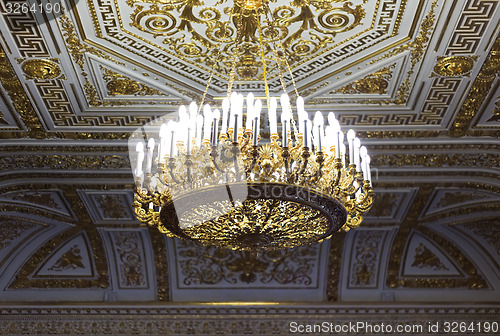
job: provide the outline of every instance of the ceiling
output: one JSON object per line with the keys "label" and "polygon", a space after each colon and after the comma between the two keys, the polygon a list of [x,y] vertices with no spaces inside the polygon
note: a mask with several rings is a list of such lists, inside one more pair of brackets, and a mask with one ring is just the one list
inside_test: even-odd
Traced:
{"label": "ceiling", "polygon": [[[103,303],[109,305],[130,301],[151,303],[222,302],[292,302],[291,310],[306,302],[311,307],[352,303],[377,305],[465,303],[486,308],[498,302],[500,286],[500,99],[500,13],[498,0],[435,0],[269,1],[273,24],[250,13],[240,22],[233,1],[159,0],[64,0],[65,13],[1,13],[0,18],[0,297],[4,307],[31,302]],[[342,125],[354,128],[371,153],[376,200],[362,227],[320,245],[256,257],[199,247],[162,237],[156,230],[140,226],[131,211],[132,183],[126,138],[137,128],[159,117],[174,119],[179,105],[203,99],[217,106],[225,95],[232,62],[236,62],[234,90],[264,96],[262,54],[266,57],[266,71],[271,95],[281,95],[280,68],[287,91],[292,97],[295,89],[305,98],[307,111],[335,112]],[[235,50],[235,24],[244,26],[244,43]],[[18,313],[10,311],[9,319],[15,320]]]}

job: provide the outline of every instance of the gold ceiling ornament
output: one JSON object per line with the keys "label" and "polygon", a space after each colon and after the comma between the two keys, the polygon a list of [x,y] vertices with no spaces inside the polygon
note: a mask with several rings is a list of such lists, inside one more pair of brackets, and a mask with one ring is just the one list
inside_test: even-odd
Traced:
{"label": "gold ceiling ornament", "polygon": [[380,94],[378,95],[386,94],[389,83],[392,78],[393,72],[395,65],[392,65],[383,67],[377,71],[366,76],[340,88],[332,91],[329,93],[354,94]]}
{"label": "gold ceiling ornament", "polygon": [[[294,0],[282,5],[278,0],[251,0],[219,1],[209,6],[198,0],[147,0],[139,2],[128,0],[127,5],[132,8],[129,25],[142,33],[151,34],[154,40],[159,40],[170,52],[183,59],[209,68],[216,67],[220,76],[228,78],[232,68],[232,62],[226,62],[236,54],[237,60],[237,80],[262,81],[264,74],[260,72],[259,47],[259,37],[266,42],[264,53],[269,60],[274,59],[273,50],[270,45],[279,41],[283,48],[277,61],[282,62],[286,61],[293,67],[298,66],[306,59],[315,56],[338,42],[337,34],[350,31],[361,25],[366,13],[364,6],[367,0],[343,1],[316,0],[298,1]],[[269,62],[268,77],[273,78],[279,75],[279,63]],[[258,29],[264,14],[274,21],[272,27],[265,21],[261,28],[262,36],[258,37]],[[236,29],[236,22],[241,22],[241,29]],[[272,9],[268,6],[271,2],[276,3]],[[239,32],[242,36],[241,41],[237,43]],[[215,57],[220,53],[222,58]],[[178,16],[172,12],[180,12]]]}
{"label": "gold ceiling ornament", "polygon": [[61,74],[61,70],[58,64],[51,60],[45,59],[29,59],[22,63],[21,67],[24,72],[28,77],[28,78],[35,79],[45,80],[57,78]]}
{"label": "gold ceiling ornament", "polygon": [[157,89],[152,88],[145,84],[131,79],[126,76],[106,68],[101,65],[100,68],[103,72],[103,78],[106,83],[106,87],[109,95],[126,95],[145,96],[158,95],[165,96],[166,94]]}
{"label": "gold ceiling ornament", "polygon": [[[266,95],[265,104],[250,93],[244,98],[242,94],[231,91],[238,64],[236,52],[228,62],[232,64],[226,97],[222,102],[222,112],[201,101],[199,105],[192,101],[188,108],[180,106],[178,121],[159,119],[139,129],[130,137],[129,146],[132,167],[136,180],[134,207],[139,220],[157,228],[167,236],[191,240],[207,245],[245,251],[277,250],[321,242],[340,230],[347,230],[358,227],[372,203],[374,195],[370,179],[370,158],[352,129],[345,137],[334,114],[329,112],[327,127],[321,112],[317,110],[311,123],[303,101],[296,91],[296,119],[286,90],[280,97],[281,117],[280,132],[278,132],[278,99],[270,96],[266,78],[267,64],[264,48],[273,48],[272,53],[277,58],[280,54],[274,43],[266,46],[259,15],[256,27],[258,38],[257,54],[260,58]],[[243,8],[240,9],[235,25],[238,32],[235,43],[236,50],[245,40]],[[262,109],[267,109],[270,137],[268,142],[260,137]],[[261,9],[270,30],[274,29],[265,12],[270,10],[264,2]],[[280,67],[280,79],[286,69],[292,74],[287,64],[275,60]],[[215,70],[215,66],[210,75],[205,94]]]}
{"label": "gold ceiling ornament", "polygon": [[473,69],[474,63],[476,57],[460,56],[451,56],[447,57],[438,57],[436,64],[434,68],[434,72],[440,76],[448,77],[449,76],[462,76],[467,74]]}

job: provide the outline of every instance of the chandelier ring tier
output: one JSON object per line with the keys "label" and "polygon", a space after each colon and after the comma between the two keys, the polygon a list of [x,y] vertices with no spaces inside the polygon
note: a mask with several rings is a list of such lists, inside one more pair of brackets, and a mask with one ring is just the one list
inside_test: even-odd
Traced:
{"label": "chandelier ring tier", "polygon": [[[333,112],[327,114],[327,123],[321,111],[315,112],[312,121],[294,84],[296,96],[294,113],[289,96],[285,92],[278,98],[270,96],[266,78],[266,62],[259,15],[257,29],[266,93],[265,105],[250,92],[246,97],[232,90],[236,65],[236,50],[233,58],[227,93],[220,108],[214,109],[204,101],[213,73],[213,68],[200,105],[193,102],[187,107],[180,106],[177,121],[149,125],[135,132],[129,141],[132,167],[136,183],[134,202],[135,214],[140,221],[157,228],[167,236],[196,241],[204,245],[247,251],[276,250],[321,242],[341,230],[345,231],[358,227],[373,201],[374,195],[371,182],[370,157],[353,130],[349,130],[345,136]],[[239,9],[235,24],[237,29],[236,46],[241,41],[243,16],[246,10],[262,13],[272,31],[272,21],[269,17],[270,9],[264,0],[239,0],[234,2]],[[292,74],[286,61],[273,41],[271,45],[284,90],[283,67],[287,68],[292,79]],[[266,109],[270,139],[263,139],[260,133]]]}

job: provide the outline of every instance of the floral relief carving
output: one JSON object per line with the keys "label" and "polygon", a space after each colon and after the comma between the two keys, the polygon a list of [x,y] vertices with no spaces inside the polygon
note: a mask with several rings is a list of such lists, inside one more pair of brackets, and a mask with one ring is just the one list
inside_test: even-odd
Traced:
{"label": "floral relief carving", "polygon": [[120,287],[125,288],[147,288],[146,275],[147,277],[142,241],[140,236],[140,232],[134,231],[114,231],[110,232],[115,250],[116,259],[120,283]]}
{"label": "floral relief carving", "polygon": [[212,247],[201,247],[193,242],[185,241],[176,241],[178,262],[182,276],[183,286],[210,285],[224,284],[228,285],[256,283],[274,285],[297,285],[308,286],[313,284],[315,267],[318,262],[319,250],[319,245],[313,246],[306,246],[289,250],[267,251],[257,255],[247,252],[240,252]]}
{"label": "floral relief carving", "polygon": [[354,288],[363,287],[376,287],[377,283],[378,268],[380,261],[380,256],[382,248],[387,232],[379,230],[357,231],[353,249],[353,256],[350,274],[349,286]]}

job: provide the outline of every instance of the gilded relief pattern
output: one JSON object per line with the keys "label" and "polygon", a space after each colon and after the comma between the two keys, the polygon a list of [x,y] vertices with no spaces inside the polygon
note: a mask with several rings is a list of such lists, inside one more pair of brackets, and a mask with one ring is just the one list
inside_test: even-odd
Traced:
{"label": "gilded relief pattern", "polygon": [[419,268],[428,268],[432,270],[449,270],[440,260],[434,253],[421,243],[419,243],[415,249],[414,260],[411,266]]}
{"label": "gilded relief pattern", "polygon": [[[487,58],[474,82],[472,87],[454,122],[452,130],[452,135],[459,136],[465,135],[473,118],[493,87],[494,80],[500,75],[500,33],[496,39],[494,44]],[[499,109],[495,109],[492,113],[492,117],[487,122],[498,121],[500,118]]]}
{"label": "gilded relief pattern", "polygon": [[102,213],[104,218],[118,219],[131,218],[128,214],[125,209],[126,204],[124,204],[124,201],[121,195],[104,194],[102,195],[95,196],[99,208]]}
{"label": "gilded relief pattern", "polygon": [[57,203],[49,192],[21,192],[13,196],[12,199],[41,205],[50,208],[57,209],[61,209],[60,205]]}
{"label": "gilded relief pattern", "polygon": [[165,96],[166,94],[156,89],[154,89],[144,84],[137,81],[132,80],[124,75],[118,73],[102,66],[99,66],[103,72],[103,78],[106,82],[106,87],[108,91],[108,94],[113,96],[120,95],[128,95],[145,96],[156,95]]}
{"label": "gilded relief pattern", "polygon": [[46,58],[51,56],[40,30],[40,28],[34,17],[34,13],[30,11],[8,14],[7,10],[2,10],[1,13],[8,27],[8,30],[13,38],[18,48],[21,57],[32,58]]}
{"label": "gilded relief pattern", "polygon": [[16,239],[23,235],[27,231],[34,229],[40,226],[39,224],[17,220],[10,219],[0,218],[0,251],[7,247]]}
{"label": "gilded relief pattern", "polygon": [[387,89],[392,78],[393,72],[395,65],[391,65],[383,68],[375,72],[338,89],[334,90],[329,93],[333,94],[335,93],[348,94],[379,94],[379,95],[387,93]]}
{"label": "gilded relief pattern", "polygon": [[[284,5],[271,9],[273,16],[264,14],[267,3],[256,9],[242,8],[237,2],[230,8],[225,3],[223,8],[216,7],[220,2],[213,7],[207,7],[200,1],[182,0],[163,4],[156,2],[147,5],[127,2],[134,10],[130,17],[130,26],[149,34],[154,38],[161,37],[162,41],[172,53],[196,63],[204,64],[208,68],[216,67],[219,73],[228,75],[231,67],[225,60],[231,59],[235,51],[237,55],[237,73],[242,80],[261,78],[260,67],[261,60],[255,57],[259,48],[259,30],[265,45],[265,57],[272,60],[274,56],[269,45],[279,39],[284,49],[284,55],[291,66],[303,59],[313,56],[336,42],[335,36],[339,33],[351,30],[360,24],[365,15],[362,4],[342,1],[327,2],[314,0],[305,2],[292,1],[289,5]],[[242,27],[241,39],[243,43],[236,49],[235,42],[237,38],[236,29]],[[182,14],[177,18],[171,14],[174,10]],[[277,64],[273,64],[268,72],[273,73]],[[229,17],[223,21],[223,13]],[[272,27],[266,20],[272,20]],[[293,26],[299,28],[289,29]],[[218,57],[220,51],[222,58]]]}
{"label": "gilded relief pattern", "polygon": [[118,267],[119,283],[120,288],[148,288],[147,278],[147,274],[143,249],[143,243],[139,231],[111,231],[110,233],[115,251],[116,261]]}
{"label": "gilded relief pattern", "polygon": [[214,285],[240,285],[253,283],[262,285],[267,284],[277,287],[281,285],[294,285],[302,288],[316,285],[313,271],[318,260],[319,245],[301,247],[287,250],[267,251],[257,256],[246,252],[240,252],[212,247],[202,247],[190,241],[176,241],[177,262],[180,267],[182,287],[200,287],[209,288]]}
{"label": "gilded relief pattern", "polygon": [[477,52],[481,40],[485,37],[484,33],[489,24],[491,24],[491,18],[498,6],[499,2],[498,0],[468,0],[461,12],[462,14],[458,22],[453,35],[450,40],[445,55],[458,55],[473,54]]}
{"label": "gilded relief pattern", "polygon": [[[399,86],[394,99],[386,100],[376,100],[372,99],[355,101],[356,103],[367,104],[376,104],[401,105],[406,104],[409,96],[416,67],[421,61],[425,53],[427,45],[434,27],[438,2],[434,1],[431,5],[429,11],[421,22],[418,35],[414,40],[393,50],[377,59],[372,61],[372,64],[384,58],[391,57],[397,54],[405,51],[409,51],[409,68],[406,72],[406,77]],[[339,120],[342,124],[349,125],[398,125],[427,124],[420,120],[419,116],[414,114],[378,114],[374,115],[364,114],[358,115],[340,115]],[[328,104],[338,102],[335,98],[317,98],[309,101],[310,104]],[[343,100],[342,102],[347,103],[352,101]]]}
{"label": "gilded relief pattern", "polygon": [[43,80],[50,79],[54,79],[60,76],[62,72],[60,67],[58,59],[27,59],[29,60],[18,59],[18,62],[22,62],[21,67],[25,74],[27,79],[38,79]]}
{"label": "gilded relief pattern", "polygon": [[498,256],[500,256],[500,226],[498,225],[498,221],[492,220],[494,221],[487,221],[483,223],[478,223],[464,224],[464,227],[471,231],[483,239],[495,249]]}
{"label": "gilded relief pattern", "polygon": [[81,252],[79,247],[76,243],[75,245],[71,246],[69,250],[67,251],[48,269],[54,271],[61,271],[71,269],[81,268],[85,268],[85,266],[82,262]]}
{"label": "gilded relief pattern", "polygon": [[383,243],[387,235],[387,231],[377,230],[361,230],[356,232],[356,235],[354,239],[353,252],[349,274],[349,288],[377,288],[377,280]]}
{"label": "gilded relief pattern", "polygon": [[[14,107],[19,114],[23,122],[28,129],[29,133],[29,136],[37,138],[45,138],[43,128],[29,99],[25,92],[22,84],[19,80],[2,46],[0,44],[0,81],[3,87],[7,92],[11,99]],[[5,123],[5,122],[1,117],[3,116],[0,112],[0,122]]]}

